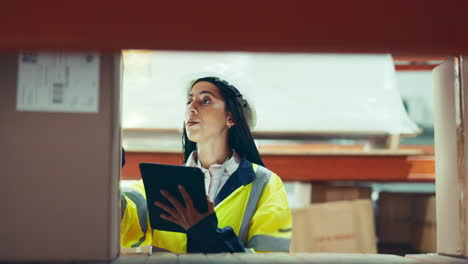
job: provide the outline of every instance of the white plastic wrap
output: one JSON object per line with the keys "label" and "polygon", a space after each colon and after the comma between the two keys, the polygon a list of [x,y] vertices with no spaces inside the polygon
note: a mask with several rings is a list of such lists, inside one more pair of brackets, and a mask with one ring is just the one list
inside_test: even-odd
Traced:
{"label": "white plastic wrap", "polygon": [[168,52],[155,51],[153,52],[126,52],[124,58],[124,71],[123,124],[124,128],[172,128],[181,129],[186,99],[187,85],[191,79],[205,75],[218,75],[237,86],[254,104],[257,112],[257,124],[255,130],[260,131],[308,132],[327,133],[374,133],[411,134],[416,133],[418,128],[408,117],[404,109],[399,91],[396,86],[395,72],[391,55],[337,55],[248,53]]}

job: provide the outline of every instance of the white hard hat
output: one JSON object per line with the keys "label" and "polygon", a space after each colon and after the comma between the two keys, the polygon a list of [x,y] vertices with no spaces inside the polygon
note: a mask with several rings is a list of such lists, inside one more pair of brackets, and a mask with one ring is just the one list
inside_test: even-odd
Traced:
{"label": "white hard hat", "polygon": [[245,117],[250,130],[252,130],[254,129],[256,124],[256,120],[257,116],[256,117],[256,112],[253,102],[252,104],[252,100],[249,100],[246,96],[241,94],[241,95],[238,100],[240,100],[239,102],[243,108]]}
{"label": "white hard hat", "polygon": [[250,130],[252,130],[255,128],[257,116],[256,115],[256,111],[254,105],[252,101],[249,97],[244,94],[242,94],[237,86],[229,81],[224,77],[220,77],[219,74],[210,74],[203,76],[199,76],[194,79],[190,82],[189,90],[191,89],[194,84],[198,79],[211,77],[212,78],[216,78],[221,82],[223,82],[232,88],[234,88],[233,91],[236,94],[236,98],[242,107],[246,121],[248,125]]}

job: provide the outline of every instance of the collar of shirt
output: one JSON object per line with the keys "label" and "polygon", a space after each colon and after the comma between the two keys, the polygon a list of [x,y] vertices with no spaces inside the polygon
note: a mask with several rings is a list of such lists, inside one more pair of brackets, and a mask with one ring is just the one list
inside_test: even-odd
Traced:
{"label": "collar of shirt", "polygon": [[[233,149],[233,154],[231,158],[227,160],[222,164],[215,164],[211,165],[208,169],[203,168],[200,163],[198,157],[198,151],[193,151],[189,157],[185,166],[198,167],[201,169],[205,176],[205,191],[213,201],[224,185],[230,177],[238,168],[240,164],[240,159],[237,153]],[[220,171],[224,168],[224,171]]]}
{"label": "collar of shirt", "polygon": [[[214,164],[209,167],[211,168],[206,169],[202,167],[200,162],[198,158],[198,154],[197,150],[194,150],[189,156],[185,165],[187,166],[194,167],[198,167],[203,171],[201,172],[205,173],[210,170],[208,169],[219,167],[221,167],[225,164]],[[231,158],[224,162],[226,163],[227,161],[226,168],[226,172],[230,175],[231,175],[238,169],[240,162],[240,158],[238,154],[237,154],[235,150],[231,150],[233,154]]]}

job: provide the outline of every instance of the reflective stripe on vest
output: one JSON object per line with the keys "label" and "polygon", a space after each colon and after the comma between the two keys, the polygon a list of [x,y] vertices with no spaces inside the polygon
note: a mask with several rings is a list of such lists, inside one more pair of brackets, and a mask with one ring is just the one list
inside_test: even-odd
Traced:
{"label": "reflective stripe on vest", "polygon": [[124,195],[122,193],[121,195],[121,222],[123,219],[124,215],[127,204],[127,202]]}
{"label": "reflective stripe on vest", "polygon": [[247,245],[248,234],[252,218],[257,208],[258,203],[263,192],[264,187],[268,184],[272,173],[261,166],[256,165],[256,177],[252,185],[252,186],[246,208],[245,209],[244,214],[238,236],[244,245]]}
{"label": "reflective stripe on vest", "polygon": [[137,247],[141,245],[144,242],[146,233],[148,228],[147,225],[147,217],[148,213],[147,208],[147,203],[145,197],[137,191],[130,188],[122,188],[122,193],[135,203],[137,210],[137,214],[142,234],[143,232],[143,237],[136,243],[131,246],[133,247]]}
{"label": "reflective stripe on vest", "polygon": [[288,238],[275,237],[266,235],[254,235],[249,241],[246,245],[247,248],[253,248],[257,251],[264,251],[268,252],[272,251],[277,252],[289,252],[290,246],[290,239]]}

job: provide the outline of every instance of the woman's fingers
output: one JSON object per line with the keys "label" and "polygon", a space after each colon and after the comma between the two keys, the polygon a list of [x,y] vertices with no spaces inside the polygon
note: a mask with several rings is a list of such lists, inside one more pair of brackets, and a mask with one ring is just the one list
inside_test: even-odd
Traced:
{"label": "woman's fingers", "polygon": [[176,210],[165,204],[161,202],[157,201],[153,203],[155,204],[155,205],[161,208],[169,214],[173,216],[178,217],[179,214],[178,214],[177,210]]}
{"label": "woman's fingers", "polygon": [[179,185],[178,188],[184,200],[184,202],[186,206],[189,210],[192,210],[194,208],[193,201],[191,197],[186,190],[182,185]]}
{"label": "woman's fingers", "polygon": [[183,219],[177,211],[169,206],[163,203],[157,201],[157,202],[153,203],[157,206],[165,210],[168,214],[161,214],[160,217],[166,220],[176,224],[187,230],[186,225]]}
{"label": "woman's fingers", "polygon": [[181,226],[181,224],[179,223],[178,219],[172,216],[165,214],[161,214],[160,217],[166,220]]}
{"label": "woman's fingers", "polygon": [[167,204],[158,201],[153,203],[164,210],[169,214],[162,214],[161,217],[182,227],[187,230],[207,216],[214,212],[214,202],[210,199],[208,195],[206,196],[207,200],[208,211],[205,213],[201,213],[194,207],[192,199],[190,195],[183,186],[177,186],[183,198],[184,202],[186,206],[184,207],[182,203],[169,193],[165,190],[161,190],[161,194],[172,204],[174,208],[173,208]]}
{"label": "woman's fingers", "polygon": [[170,202],[179,213],[181,215],[183,215],[185,210],[184,210],[185,208],[180,202],[169,193],[167,191],[163,190],[161,190],[161,194]]}

